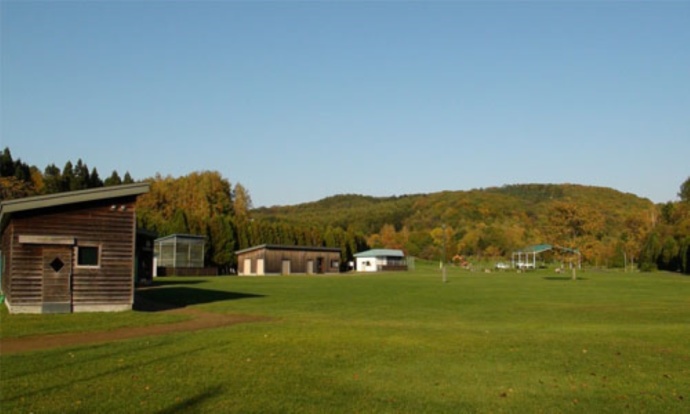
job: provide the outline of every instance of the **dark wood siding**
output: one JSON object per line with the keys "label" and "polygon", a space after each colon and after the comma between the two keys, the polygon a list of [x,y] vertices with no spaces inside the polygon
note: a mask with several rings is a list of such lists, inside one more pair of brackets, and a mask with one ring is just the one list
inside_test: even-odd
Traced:
{"label": "dark wood siding", "polygon": [[2,273],[1,280],[1,288],[3,293],[9,298],[10,292],[10,282],[11,280],[9,276],[10,253],[11,251],[10,245],[11,237],[11,228],[9,225],[2,233],[0,239],[0,251],[2,263],[1,262],[2,269],[0,270]]}
{"label": "dark wood siding", "polygon": [[6,291],[8,300],[15,304],[40,304],[42,301],[42,284],[43,270],[42,249],[40,246],[32,245],[20,246],[17,239],[14,223],[10,223],[5,233],[8,237],[8,242],[7,273],[3,275],[3,279],[7,281],[9,286]]}
{"label": "dark wood siding", "polygon": [[[308,273],[310,269],[308,263],[312,262],[314,267],[310,270],[314,273],[335,273],[339,272],[339,268],[340,252],[332,250],[319,250],[316,248],[306,248],[302,250],[295,248],[286,248],[282,249],[278,246],[272,246],[269,248],[263,248],[242,252],[238,256],[238,272],[242,274],[255,274],[257,271],[257,262],[260,258],[264,260],[264,274],[282,274],[284,269],[288,267],[284,265],[285,260],[289,262],[290,273]],[[251,269],[245,268],[245,259],[251,259]],[[320,261],[321,267],[317,267]]]}
{"label": "dark wood siding", "polygon": [[[3,274],[3,286],[6,282],[4,278],[10,278],[8,295],[13,305],[30,304],[39,304],[42,299],[44,287],[42,281],[44,266],[43,251],[50,251],[51,246],[38,243],[19,243],[20,236],[57,236],[74,238],[72,270],[71,283],[73,305],[86,305],[131,304],[133,299],[133,268],[134,260],[135,224],[134,196],[122,199],[116,199],[22,212],[13,216],[3,235],[3,249],[9,243],[10,254],[8,274]],[[80,246],[98,246],[100,250],[99,266],[95,267],[79,267],[76,262],[77,250]]]}
{"label": "dark wood siding", "polygon": [[[329,273],[338,272],[338,266],[330,267],[333,261],[339,261],[340,256],[339,252],[321,251],[306,251],[284,250],[267,250],[265,256],[265,272],[277,274],[282,273],[283,261],[286,260],[290,262],[291,273],[307,273],[309,260],[313,262],[313,273]],[[323,263],[321,269],[317,268],[317,264],[319,260]]]}

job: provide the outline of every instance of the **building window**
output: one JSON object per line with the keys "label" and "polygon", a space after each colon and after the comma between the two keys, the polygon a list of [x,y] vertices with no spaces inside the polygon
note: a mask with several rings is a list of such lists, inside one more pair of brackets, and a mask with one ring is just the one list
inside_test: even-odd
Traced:
{"label": "building window", "polygon": [[100,250],[99,246],[79,246],[77,249],[77,266],[84,267],[99,267],[100,263]]}
{"label": "building window", "polygon": [[335,268],[339,267],[339,261],[337,260],[331,260],[331,268]]}

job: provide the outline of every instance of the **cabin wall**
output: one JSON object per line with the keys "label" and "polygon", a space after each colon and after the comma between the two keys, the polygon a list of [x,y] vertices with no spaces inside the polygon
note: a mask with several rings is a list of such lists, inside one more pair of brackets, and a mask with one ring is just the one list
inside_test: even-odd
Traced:
{"label": "cabin wall", "polygon": [[378,265],[377,258],[373,257],[357,257],[356,260],[356,270],[360,272],[375,272],[379,270]]}
{"label": "cabin wall", "polygon": [[[114,311],[131,309],[133,301],[135,228],[136,224],[134,202],[136,197],[128,197],[47,209],[42,209],[14,214],[3,235],[3,248],[8,242],[5,238],[9,238],[9,254],[7,274],[3,274],[3,279],[8,278],[8,307],[14,312],[42,312],[46,297],[56,296],[49,290],[53,289],[44,276],[50,271],[47,265],[53,252],[67,254],[69,263],[64,263],[69,274],[68,292],[72,311]],[[99,247],[98,266],[78,266],[76,253],[81,246]],[[49,238],[61,239],[58,246],[51,244]],[[65,239],[73,239],[72,245],[66,244]]]}
{"label": "cabin wall", "polygon": [[408,270],[406,258],[402,257],[396,257],[378,256],[376,257],[360,257],[356,258],[356,271],[361,272],[395,271],[403,271]]}
{"label": "cabin wall", "polygon": [[0,269],[1,275],[1,288],[6,300],[11,296],[11,279],[9,271],[11,262],[11,253],[12,227],[10,223],[2,234],[0,240],[0,244],[1,264],[2,268]]}
{"label": "cabin wall", "polygon": [[[271,274],[275,275],[284,274],[288,268],[289,270],[288,274],[335,273],[339,273],[339,267],[340,253],[329,251],[282,249],[259,249],[248,252],[245,252],[238,255],[238,275],[256,275]],[[261,270],[260,260],[263,260],[263,273]],[[284,262],[289,262],[289,265],[285,266]],[[319,261],[322,265],[319,269]]]}
{"label": "cabin wall", "polygon": [[265,253],[265,249],[259,249],[247,252],[238,255],[238,275],[253,275],[257,273],[257,261],[264,258]]}
{"label": "cabin wall", "polygon": [[[265,265],[266,274],[281,274],[283,271],[283,261],[290,261],[290,273],[337,273],[339,270],[339,262],[340,256],[339,252],[317,251],[313,251],[307,250],[303,251],[293,250],[268,250],[266,254]],[[321,268],[317,269],[317,262],[321,260]],[[309,267],[309,261],[313,262],[311,270]]]}

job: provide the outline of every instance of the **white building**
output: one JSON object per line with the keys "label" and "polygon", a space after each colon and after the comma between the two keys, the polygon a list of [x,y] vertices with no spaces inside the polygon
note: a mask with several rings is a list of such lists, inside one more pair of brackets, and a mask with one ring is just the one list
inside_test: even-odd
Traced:
{"label": "white building", "polygon": [[370,250],[354,254],[355,262],[356,260],[355,267],[358,272],[374,272],[388,270],[407,270],[407,262],[404,254],[402,250],[392,249],[373,249]]}

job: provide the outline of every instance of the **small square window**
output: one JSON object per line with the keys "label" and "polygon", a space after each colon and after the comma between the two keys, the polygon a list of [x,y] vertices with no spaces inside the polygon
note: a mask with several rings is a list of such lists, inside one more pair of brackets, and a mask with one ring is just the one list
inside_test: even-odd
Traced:
{"label": "small square window", "polygon": [[100,250],[98,246],[79,246],[77,254],[77,266],[84,266],[95,267],[99,266]]}

